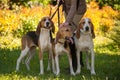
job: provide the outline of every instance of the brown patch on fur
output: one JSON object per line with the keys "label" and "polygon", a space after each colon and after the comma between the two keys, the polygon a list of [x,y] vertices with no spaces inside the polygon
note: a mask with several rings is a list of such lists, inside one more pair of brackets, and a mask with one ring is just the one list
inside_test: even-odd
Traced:
{"label": "brown patch on fur", "polygon": [[38,24],[36,31],[36,33],[39,37],[40,34],[41,26],[41,20]]}
{"label": "brown patch on fur", "polygon": [[92,25],[91,28],[92,38],[94,39],[95,38],[94,27],[92,21],[91,24]]}
{"label": "brown patch on fur", "polygon": [[41,50],[40,42],[38,40],[39,52],[39,59],[41,60],[43,57]]}
{"label": "brown patch on fur", "polygon": [[84,24],[83,20],[82,20],[79,25],[77,29],[76,34],[77,39],[81,38],[80,37],[80,29],[84,28],[83,27],[83,22]]}
{"label": "brown patch on fur", "polygon": [[59,31],[58,31],[56,35],[55,43],[59,42],[58,41],[61,37],[61,35]]}
{"label": "brown patch on fur", "polygon": [[37,45],[35,45],[30,37],[26,35],[24,35],[21,40],[22,51],[23,50],[24,50],[27,44],[28,49],[29,48],[30,48],[34,46],[35,47]]}
{"label": "brown patch on fur", "polygon": [[71,37],[72,37],[72,30],[69,25],[67,26],[59,27],[59,29],[56,35],[56,43],[57,43],[59,39],[64,39],[68,37],[68,38]]}
{"label": "brown patch on fur", "polygon": [[92,38],[94,39],[95,38],[94,27],[93,23],[92,23],[91,19],[88,20],[90,21],[89,24],[91,27]]}
{"label": "brown patch on fur", "polygon": [[36,30],[36,34],[39,35],[42,27],[45,27],[43,26],[46,18],[48,18],[50,20],[51,24],[51,26],[49,26],[53,29],[51,30],[53,34],[54,32],[55,34],[55,27],[53,21],[48,17],[43,17],[40,22],[39,22]]}

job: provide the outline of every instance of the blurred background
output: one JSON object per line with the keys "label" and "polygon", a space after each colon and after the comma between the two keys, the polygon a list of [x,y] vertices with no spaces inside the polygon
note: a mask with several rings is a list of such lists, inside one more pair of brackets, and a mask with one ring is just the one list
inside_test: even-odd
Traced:
{"label": "blurred background", "polygon": [[[53,14],[56,9],[56,7],[52,7],[52,11],[50,8],[51,6],[47,3],[49,3],[49,0],[0,0],[0,48],[3,49],[5,48],[12,49],[20,48],[20,43],[21,36],[27,32],[28,31],[37,29],[36,28],[38,23],[43,16],[49,16],[50,14],[50,9]],[[110,51],[112,51],[119,50],[120,46],[120,4],[119,6],[120,2],[119,0],[86,0],[87,4],[87,11],[84,17],[92,18],[91,19],[94,25],[95,29],[96,38],[94,39],[95,47],[96,52],[98,50],[99,52],[101,47],[103,52],[104,50],[102,49],[106,48]],[[64,20],[64,16],[61,7],[60,9],[60,18],[61,24]],[[57,30],[58,23],[57,20],[57,13],[53,19],[54,22],[56,27],[56,32]],[[99,50],[97,49],[99,46]],[[54,34],[53,34],[54,36],[56,35]]]}

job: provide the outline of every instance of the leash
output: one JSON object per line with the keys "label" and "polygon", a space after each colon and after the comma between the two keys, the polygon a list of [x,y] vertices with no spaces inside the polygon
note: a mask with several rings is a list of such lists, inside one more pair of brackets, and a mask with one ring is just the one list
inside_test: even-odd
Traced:
{"label": "leash", "polygon": [[53,19],[53,18],[57,11],[58,11],[58,27],[60,24],[60,16],[59,7],[64,3],[62,2],[64,1],[60,0],[57,6],[57,8],[50,18]]}

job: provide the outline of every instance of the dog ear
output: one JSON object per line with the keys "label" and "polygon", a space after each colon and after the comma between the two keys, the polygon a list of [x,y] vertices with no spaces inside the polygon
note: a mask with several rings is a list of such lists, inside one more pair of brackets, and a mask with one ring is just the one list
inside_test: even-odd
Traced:
{"label": "dog ear", "polygon": [[59,39],[61,36],[60,32],[58,31],[56,35],[55,43],[57,43]]}
{"label": "dog ear", "polygon": [[81,38],[80,37],[80,27],[81,25],[82,27],[81,22],[77,28],[76,35],[77,39]]}
{"label": "dog ear", "polygon": [[41,20],[38,24],[36,31],[36,34],[39,35],[41,30]]}
{"label": "dog ear", "polygon": [[53,21],[51,21],[52,23],[51,27],[52,25],[52,32],[55,33],[55,27]]}
{"label": "dog ear", "polygon": [[91,21],[91,28],[92,38],[94,39],[95,38],[94,27],[93,23]]}

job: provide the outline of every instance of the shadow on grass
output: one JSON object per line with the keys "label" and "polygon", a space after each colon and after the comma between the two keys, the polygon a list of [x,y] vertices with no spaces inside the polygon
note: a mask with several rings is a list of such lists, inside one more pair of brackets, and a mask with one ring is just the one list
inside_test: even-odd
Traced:
{"label": "shadow on grass", "polygon": [[[67,57],[66,56],[66,55],[62,57],[61,56],[60,62],[60,66],[61,72],[60,76],[56,76],[50,71],[46,71],[47,65],[47,61],[48,57],[45,55],[44,61],[45,69],[44,67],[45,71],[45,74],[43,75],[39,75],[39,61],[38,54],[35,54],[35,55],[31,61],[30,65],[31,69],[30,71],[27,71],[25,64],[20,64],[20,71],[18,72],[15,71],[16,63],[16,61],[20,54],[20,50],[14,49],[16,50],[0,49],[0,76],[9,76],[11,79],[11,75],[13,80],[16,74],[18,76],[18,80],[20,78],[25,78],[27,77],[29,79],[63,79],[67,80],[71,79],[72,80],[80,79],[89,80],[87,79],[93,80],[97,80],[95,79],[100,80],[106,79],[115,80],[119,80],[120,78],[120,55],[110,55],[106,53],[97,53],[96,51],[95,60],[95,64],[96,76],[92,76],[90,75],[90,71],[86,69],[86,65],[84,68],[83,67],[80,75],[76,75],[74,78],[74,76],[70,76],[67,70],[65,69],[69,66]],[[85,64],[85,61],[84,62]]]}

